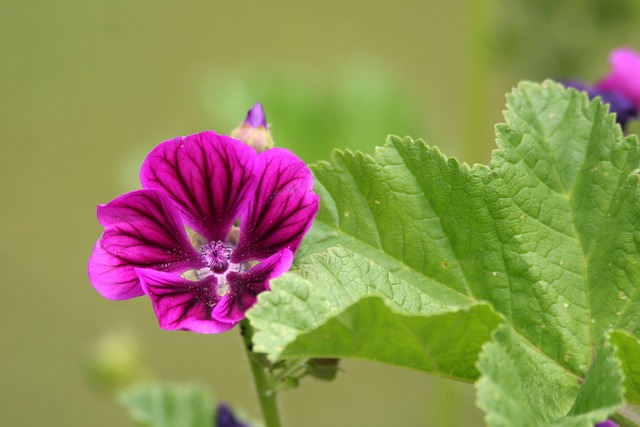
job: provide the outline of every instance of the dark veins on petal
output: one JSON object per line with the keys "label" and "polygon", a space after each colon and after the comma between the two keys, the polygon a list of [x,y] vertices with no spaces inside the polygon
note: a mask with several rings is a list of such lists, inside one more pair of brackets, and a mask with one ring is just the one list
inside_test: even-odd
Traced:
{"label": "dark veins on petal", "polygon": [[159,315],[158,317],[165,329],[173,329],[177,327],[184,321],[190,319],[211,320],[211,311],[220,298],[213,290],[215,286],[215,279],[209,277],[199,282],[193,282],[177,277],[173,283],[166,282],[156,274],[138,270],[140,276],[147,288],[149,295],[153,300]]}
{"label": "dark veins on petal", "polygon": [[[310,177],[304,174],[310,174],[302,162],[296,162],[283,168],[283,157],[273,157],[266,165],[267,171],[259,176],[255,197],[251,204],[241,226],[243,238],[234,257],[236,261],[249,258],[263,259],[284,248],[288,248],[295,252],[305,230],[313,219],[317,205],[317,196],[311,192],[307,185]],[[281,173],[269,173],[268,170],[277,170]]]}
{"label": "dark veins on petal", "polygon": [[220,141],[217,135],[209,135],[198,134],[181,139],[169,141],[156,150],[145,171],[149,174],[142,182],[152,187],[159,187],[168,193],[194,228],[209,240],[223,240],[235,220],[244,197],[250,186],[252,167],[244,165],[236,150],[239,143],[229,140]]}
{"label": "dark veins on petal", "polygon": [[[126,206],[106,206],[102,208],[106,220],[116,220],[108,225],[100,241],[103,249],[118,259],[137,267],[153,267],[160,270],[169,271],[188,266],[199,265],[197,254],[186,243],[185,237],[179,233],[183,230],[175,229],[182,226],[176,222],[176,218],[172,218],[166,206],[162,205],[160,197],[152,197],[153,193],[147,194],[145,189],[134,193],[129,193]],[[116,218],[111,218],[110,210],[118,211]]]}
{"label": "dark veins on petal", "polygon": [[201,287],[163,293],[159,297],[171,299],[175,303],[170,307],[171,316],[164,316],[163,319],[172,318],[170,325],[174,326],[188,318],[197,318],[203,320],[211,320],[211,307],[215,305],[216,301],[210,298],[210,291],[208,287],[201,286]]}

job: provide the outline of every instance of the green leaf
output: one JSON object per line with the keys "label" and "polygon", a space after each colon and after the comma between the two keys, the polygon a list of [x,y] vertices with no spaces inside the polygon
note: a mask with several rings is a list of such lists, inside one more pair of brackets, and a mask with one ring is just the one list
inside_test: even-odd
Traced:
{"label": "green leaf", "polygon": [[[290,274],[271,283],[272,292],[262,294],[258,305],[248,313],[252,325],[258,329],[254,339],[254,351],[267,353],[272,361],[280,357],[355,357],[409,367],[469,381],[475,380],[478,375],[475,365],[480,348],[501,320],[486,304],[474,304],[449,292],[437,293],[443,289],[433,289],[433,295],[429,296],[367,259],[341,248],[337,248],[314,258],[313,264],[304,270],[303,275]],[[274,315],[284,320],[274,324]]]}
{"label": "green leaf", "polygon": [[616,346],[622,363],[625,377],[625,388],[627,401],[640,406],[640,341],[636,338],[626,333],[620,332],[616,332],[611,335],[611,343]]}
{"label": "green leaf", "polygon": [[[508,325],[504,325],[496,333],[492,342],[486,346],[478,363],[483,376],[477,384],[478,394],[478,405],[487,412],[487,424],[493,426],[543,426],[552,425],[556,427],[582,426],[591,427],[596,423],[604,420],[613,412],[621,407],[623,390],[622,383],[623,375],[619,361],[614,355],[614,347],[608,346],[599,348],[592,366],[584,381],[569,372],[560,365],[550,360],[524,340]],[[520,380],[524,376],[528,381]]]}
{"label": "green leaf", "polygon": [[596,423],[604,420],[616,410],[623,406],[623,376],[621,364],[615,353],[615,347],[609,345],[597,348],[592,365],[580,388],[574,403],[566,417],[553,424],[555,426],[580,426],[589,427]]}
{"label": "green leaf", "polygon": [[170,385],[142,385],[120,394],[120,401],[128,408],[133,420],[147,427],[211,427],[213,422],[214,406],[215,401],[207,389],[203,386],[193,385],[178,386]]}
{"label": "green leaf", "polygon": [[[557,363],[553,362],[524,340],[510,326],[506,325],[497,330],[492,342],[486,346],[478,363],[479,369],[483,372],[483,376],[477,384],[478,394],[478,406],[487,412],[487,424],[493,426],[507,426],[518,425],[529,426],[548,425],[568,412],[579,389],[577,378]],[[527,382],[520,381],[523,372],[529,377]],[[538,411],[542,407],[545,411]]]}
{"label": "green leaf", "polygon": [[[321,210],[298,255],[298,265],[305,265],[301,275],[290,274],[275,282],[271,293],[263,294],[248,317],[262,332],[256,336],[256,346],[273,358],[293,355],[371,357],[387,345],[377,360],[409,366],[465,380],[475,378],[475,372],[466,368],[474,356],[464,354],[461,371],[447,368],[458,362],[464,346],[475,352],[481,342],[490,341],[486,333],[503,319],[505,323],[485,348],[478,366],[482,376],[478,384],[479,400],[491,425],[508,425],[510,420],[524,420],[526,425],[584,425],[609,414],[621,404],[622,376],[607,338],[612,330],[626,330],[630,337],[640,337],[640,203],[637,174],[640,156],[636,137],[624,138],[613,117],[599,99],[589,102],[586,95],[546,81],[543,85],[523,83],[508,96],[507,124],[497,126],[498,146],[490,166],[460,164],[421,142],[393,137],[372,156],[337,151],[330,162],[315,166],[316,189],[321,198]],[[424,349],[425,356],[412,353],[419,343],[431,343],[439,336],[436,328],[452,328],[456,321],[446,321],[446,316],[456,316],[470,333]],[[404,297],[370,291],[399,285]],[[626,384],[637,384],[638,373],[631,369]],[[601,401],[594,397],[600,386],[606,393]],[[441,345],[458,351],[437,353]],[[418,322],[422,326],[405,327],[405,322]],[[543,395],[546,386],[553,394]],[[600,375],[609,368],[612,375]]]}

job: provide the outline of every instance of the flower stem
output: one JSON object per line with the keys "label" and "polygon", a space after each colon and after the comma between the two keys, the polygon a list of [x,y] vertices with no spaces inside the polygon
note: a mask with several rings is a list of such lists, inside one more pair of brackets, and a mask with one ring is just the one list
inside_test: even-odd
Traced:
{"label": "flower stem", "polygon": [[247,319],[243,319],[240,324],[240,328],[252,373],[256,390],[266,427],[281,427],[277,403],[277,392],[272,386],[270,375],[266,368],[259,360],[257,354],[253,352],[253,348],[252,339],[254,331]]}

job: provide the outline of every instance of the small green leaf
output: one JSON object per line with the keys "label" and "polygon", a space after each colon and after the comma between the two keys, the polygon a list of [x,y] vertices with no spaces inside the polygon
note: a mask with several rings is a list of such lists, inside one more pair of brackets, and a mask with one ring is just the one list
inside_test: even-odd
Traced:
{"label": "small green leaf", "polygon": [[622,363],[625,379],[625,387],[626,397],[629,402],[640,406],[640,342],[637,338],[622,332],[614,332],[611,336],[611,343],[617,347],[618,353]]}
{"label": "small green leaf", "polygon": [[[579,378],[569,372],[565,368],[554,362],[520,337],[510,326],[504,325],[496,332],[492,341],[486,345],[478,362],[478,366],[483,375],[476,385],[478,392],[478,406],[487,412],[487,424],[491,426],[544,426],[565,415],[570,410],[575,396],[579,389]],[[527,378],[526,382],[521,380],[523,375]]]}
{"label": "small green leaf", "polygon": [[613,346],[600,347],[589,372],[585,379],[576,376],[560,365],[551,361],[537,349],[521,339],[515,331],[506,324],[496,332],[492,341],[485,347],[478,363],[483,375],[476,385],[478,390],[478,405],[487,412],[487,424],[496,427],[502,426],[507,427],[515,425],[529,426],[580,427],[593,427],[595,423],[603,421],[623,405],[623,374]]}
{"label": "small green leaf", "polygon": [[604,420],[623,405],[623,378],[622,367],[619,360],[615,354],[615,347],[608,345],[597,348],[594,360],[588,373],[581,386],[574,403],[571,409],[566,417],[553,424],[555,426],[579,426],[590,427],[596,423]]}
{"label": "small green leaf", "polygon": [[307,363],[307,373],[315,378],[327,381],[331,381],[335,379],[339,370],[339,359],[333,358],[315,358],[313,359],[309,359]]}
{"label": "small green leaf", "polygon": [[146,427],[211,427],[213,423],[214,406],[215,402],[209,391],[205,387],[197,385],[187,385],[183,386],[171,385],[142,385],[120,394],[120,401],[128,408],[133,420]]}

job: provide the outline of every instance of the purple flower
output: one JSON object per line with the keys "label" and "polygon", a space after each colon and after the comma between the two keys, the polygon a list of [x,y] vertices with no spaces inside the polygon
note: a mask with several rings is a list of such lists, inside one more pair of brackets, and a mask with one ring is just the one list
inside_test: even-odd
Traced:
{"label": "purple flower", "polygon": [[313,179],[309,170],[301,160],[285,149],[273,148],[258,155],[253,148],[234,139],[208,131],[165,141],[151,151],[142,165],[140,176],[143,189],[125,194],[98,208],[97,215],[105,230],[95,246],[89,262],[89,278],[96,290],[106,298],[117,300],[128,299],[146,294],[150,298],[161,328],[168,330],[189,330],[201,333],[220,333],[231,328],[244,317],[245,311],[254,304],[259,293],[269,289],[269,281],[290,269],[294,254],[318,210],[318,196],[312,191]]}
{"label": "purple flower", "polygon": [[609,104],[611,113],[616,113],[616,121],[623,127],[625,126],[627,122],[638,115],[638,111],[630,100],[616,92],[600,89],[596,87],[591,87],[584,83],[579,81],[571,81],[563,83],[567,87],[572,87],[578,90],[586,92],[590,99],[597,97],[600,97],[603,103]]}
{"label": "purple flower", "polygon": [[632,49],[622,48],[613,51],[610,55],[610,61],[612,68],[611,73],[596,85],[597,90],[614,92],[630,100],[637,111],[640,111],[640,54]]}
{"label": "purple flower", "polygon": [[232,411],[228,406],[224,404],[217,405],[218,406],[214,424],[215,427],[250,427],[248,424],[242,423],[238,421]]}
{"label": "purple flower", "polygon": [[274,143],[267,125],[265,113],[260,103],[256,103],[249,111],[245,120],[240,126],[231,132],[232,137],[244,142],[254,148],[259,153],[265,150],[273,147]]}
{"label": "purple flower", "polygon": [[630,119],[637,118],[640,113],[640,54],[630,49],[617,49],[612,52],[610,56],[610,61],[612,65],[612,70],[610,74],[599,82],[594,86],[590,86],[581,82],[575,81],[565,82],[565,86],[575,88],[579,90],[586,91],[590,98],[601,97],[602,101],[610,105],[610,111],[616,113],[618,121],[623,128]]}
{"label": "purple flower", "polygon": [[618,427],[618,424],[608,419],[604,421],[596,424],[595,427]]}

